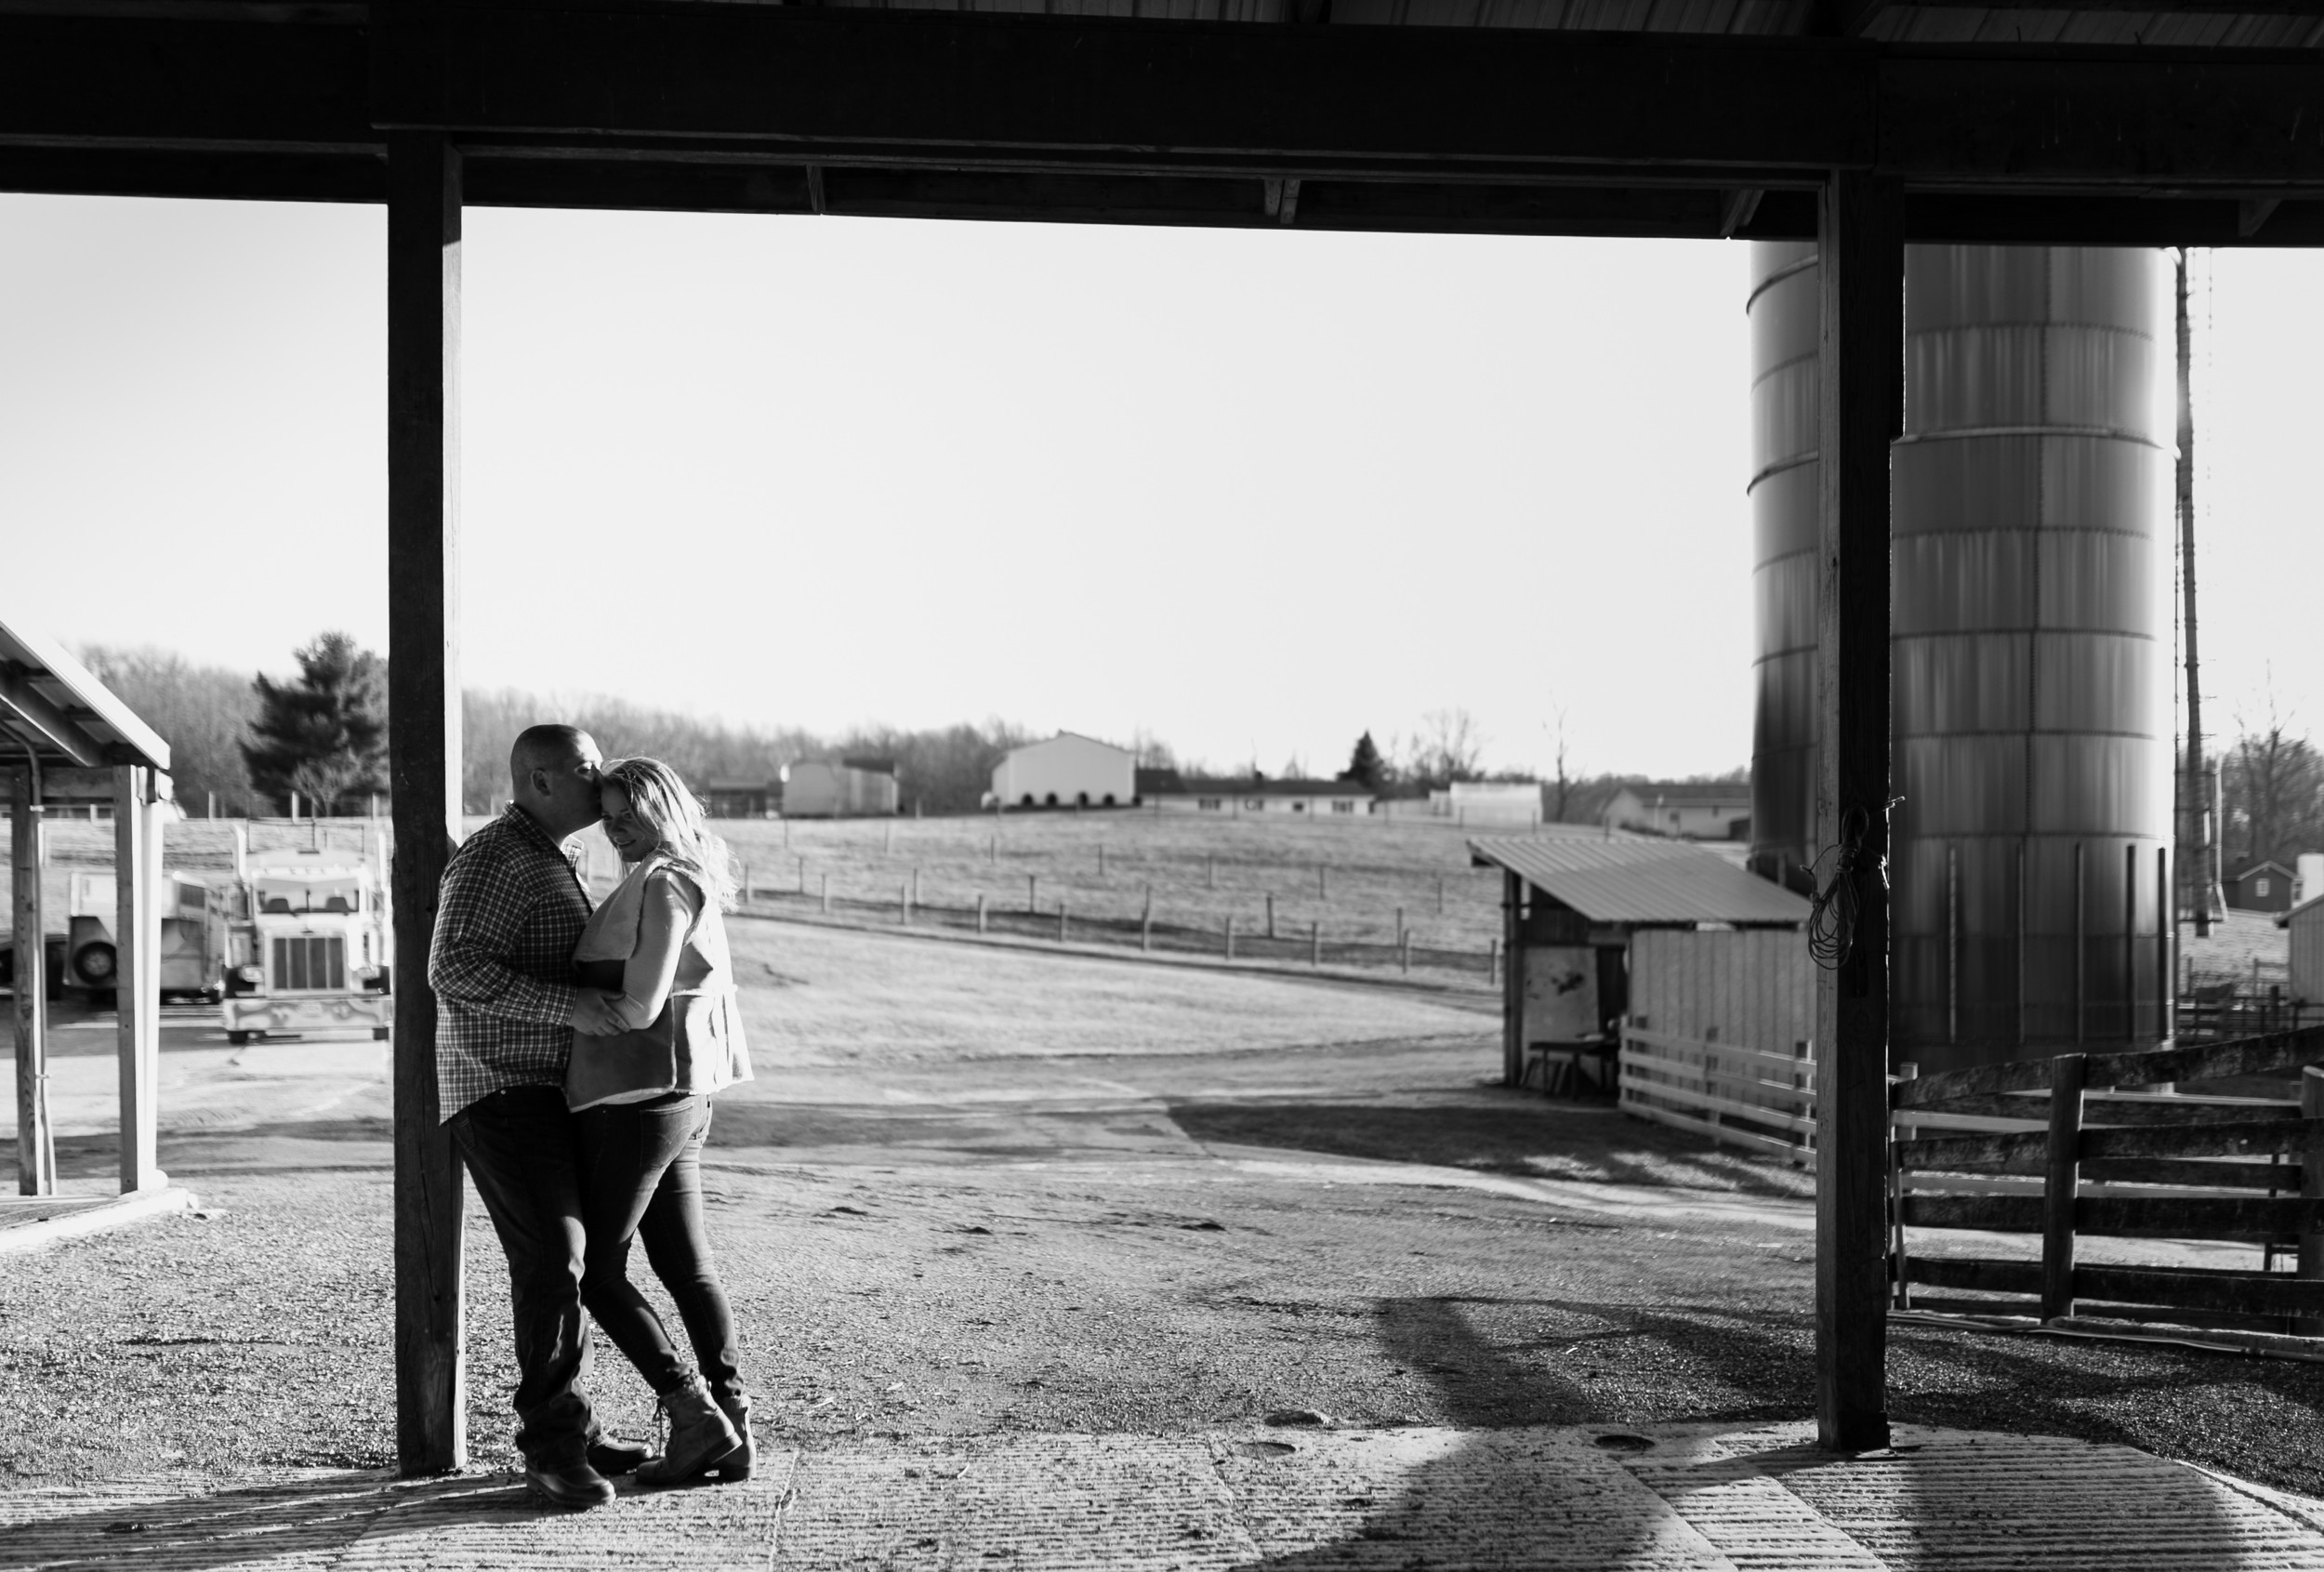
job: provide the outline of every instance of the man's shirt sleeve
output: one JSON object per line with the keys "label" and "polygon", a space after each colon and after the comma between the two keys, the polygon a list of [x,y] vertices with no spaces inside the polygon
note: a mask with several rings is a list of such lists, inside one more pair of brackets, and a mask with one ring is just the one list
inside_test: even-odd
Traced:
{"label": "man's shirt sleeve", "polygon": [[436,993],[481,1015],[541,1025],[565,1025],[577,992],[574,987],[523,975],[508,962],[532,905],[512,869],[456,858],[442,879],[428,977]]}

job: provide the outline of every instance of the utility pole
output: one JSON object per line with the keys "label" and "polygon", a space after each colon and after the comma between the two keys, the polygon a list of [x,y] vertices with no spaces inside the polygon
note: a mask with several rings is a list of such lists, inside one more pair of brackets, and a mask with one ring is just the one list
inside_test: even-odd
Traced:
{"label": "utility pole", "polygon": [[2206,936],[2211,932],[2217,879],[2212,846],[2215,804],[2212,799],[2210,772],[2205,769],[2199,677],[2194,496],[2194,429],[2191,390],[2191,327],[2189,309],[2188,248],[2180,247],[2175,257],[2176,370],[2177,388],[2175,500],[2179,529],[2187,713],[2187,734],[2184,760],[2179,760],[2182,799],[2185,802],[2182,860],[2196,935]]}

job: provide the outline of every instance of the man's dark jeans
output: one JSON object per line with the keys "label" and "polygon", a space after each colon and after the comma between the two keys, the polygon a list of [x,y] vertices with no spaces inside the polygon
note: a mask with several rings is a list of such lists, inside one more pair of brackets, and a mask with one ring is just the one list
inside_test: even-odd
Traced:
{"label": "man's dark jeans", "polygon": [[493,1092],[453,1116],[449,1126],[509,1262],[515,1347],[521,1380],[513,1401],[520,1421],[515,1444],[533,1466],[567,1467],[581,1460],[594,1431],[590,1407],[579,1385],[589,1374],[591,1346],[579,1299],[586,1243],[573,1122],[561,1087],[519,1087]]}
{"label": "man's dark jeans", "polygon": [[729,1399],[742,1394],[733,1314],[713,1261],[703,1216],[699,1158],[712,1117],[707,1095],[669,1094],[649,1103],[596,1106],[574,1115],[589,1243],[582,1293],[592,1315],[660,1396],[678,1389],[689,1373],[658,1315],[627,1276],[632,1235],[644,1244],[651,1266],[671,1297],[690,1337],[698,1368],[714,1396]]}

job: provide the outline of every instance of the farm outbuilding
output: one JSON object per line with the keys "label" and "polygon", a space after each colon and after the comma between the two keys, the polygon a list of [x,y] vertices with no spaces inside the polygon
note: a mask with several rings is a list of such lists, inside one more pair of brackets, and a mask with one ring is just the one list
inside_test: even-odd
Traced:
{"label": "farm outbuilding", "polygon": [[1129,807],[1137,800],[1136,756],[1132,751],[1081,734],[1062,731],[1050,739],[1010,749],[992,771],[990,800],[1003,808],[1069,807]]}
{"label": "farm outbuilding", "polygon": [[893,815],[900,808],[900,787],[892,760],[858,758],[829,761],[799,761],[786,767],[781,783],[781,812],[787,818]]}
{"label": "farm outbuilding", "polygon": [[714,778],[706,785],[702,797],[707,815],[716,818],[765,818],[776,810],[782,802],[783,784],[780,780],[761,781]]}
{"label": "farm outbuilding", "polygon": [[2277,925],[2288,931],[2290,991],[2293,1002],[2324,1005],[2324,894],[2302,902],[2276,919]]}
{"label": "farm outbuilding", "polygon": [[[1704,850],[1678,842],[1479,838],[1469,842],[1473,865],[1499,868],[1504,880],[1503,1079],[1513,1087],[1526,1079],[1529,1059],[1592,1046],[1603,1064],[1642,995],[1657,1002],[1685,997],[1685,1020],[1756,1022],[1761,995],[1813,998],[1812,977],[1776,958],[1794,949],[1802,967],[1807,958],[1798,934],[1810,911],[1807,901]],[[1736,952],[1706,965],[1710,950]]]}
{"label": "farm outbuilding", "polygon": [[2246,865],[2225,879],[2225,904],[2232,909],[2281,914],[2291,909],[2295,900],[2295,872],[2276,862],[2264,860]]}
{"label": "farm outbuilding", "polygon": [[1181,777],[1173,789],[1156,793],[1151,799],[1161,812],[1209,812],[1224,817],[1271,813],[1296,813],[1319,817],[1365,815],[1372,812],[1376,796],[1370,789],[1352,781],[1255,777],[1217,778]]}
{"label": "farm outbuilding", "polygon": [[1616,793],[1605,812],[1612,828],[1639,830],[1682,838],[1707,839],[1740,839],[1749,838],[1752,791],[1748,782],[1664,782],[1626,785]]}

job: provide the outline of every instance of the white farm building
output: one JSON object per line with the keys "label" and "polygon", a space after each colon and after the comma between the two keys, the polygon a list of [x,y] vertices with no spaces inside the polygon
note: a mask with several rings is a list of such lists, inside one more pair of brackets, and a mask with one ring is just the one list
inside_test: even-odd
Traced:
{"label": "white farm building", "polygon": [[1129,750],[1070,732],[1061,732],[1051,739],[1010,749],[992,772],[991,799],[1005,808],[1130,806],[1135,799],[1135,755]]}

